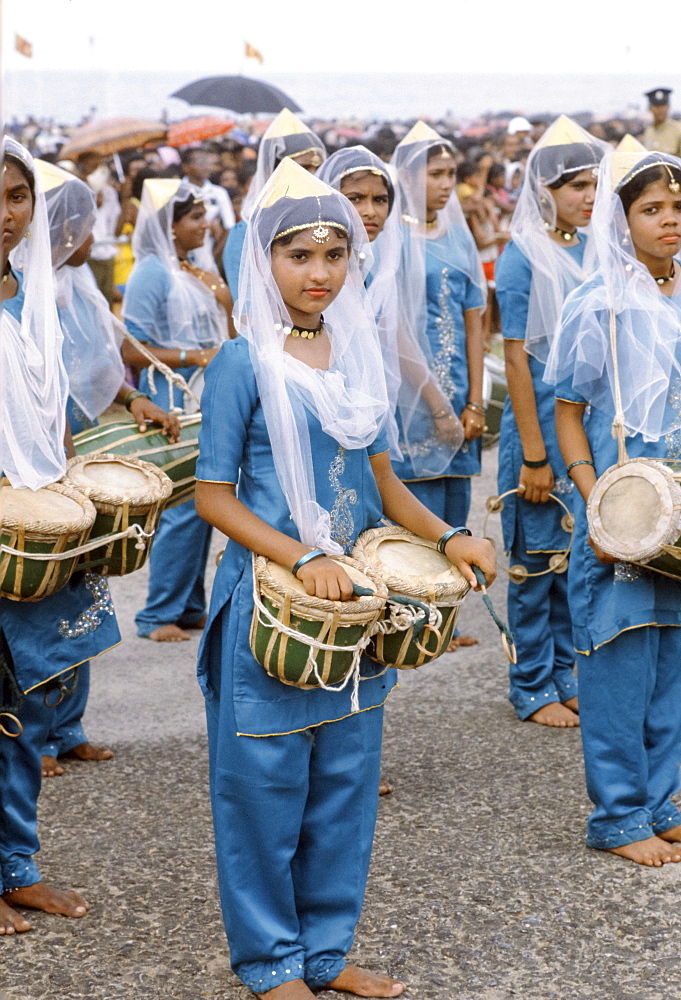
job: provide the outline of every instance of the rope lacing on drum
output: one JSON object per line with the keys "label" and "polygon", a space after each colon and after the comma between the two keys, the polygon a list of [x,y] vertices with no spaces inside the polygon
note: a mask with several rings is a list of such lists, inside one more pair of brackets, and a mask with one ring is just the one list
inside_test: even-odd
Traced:
{"label": "rope lacing on drum", "polygon": [[168,410],[173,413],[180,414],[184,412],[183,408],[173,405],[173,396],[172,387],[176,386],[187,396],[191,398],[199,408],[200,401],[190,388],[182,375],[162,362],[150,351],[146,345],[138,340],[127,328],[124,333],[127,340],[150,362],[147,370],[149,385],[152,395],[157,395],[154,379],[154,370],[158,372],[165,377],[168,384],[170,405]]}
{"label": "rope lacing on drum", "polygon": [[126,529],[122,531],[97,537],[79,546],[57,553],[34,553],[12,548],[4,543],[0,543],[0,553],[16,556],[31,561],[46,562],[67,560],[76,558],[81,555],[120,540],[136,538],[135,548],[142,551],[146,546],[145,539],[151,539],[156,532],[145,532],[139,524],[133,523]]}
{"label": "rope lacing on drum", "polygon": [[610,310],[610,322],[609,327],[611,352],[613,363],[613,370],[615,414],[612,424],[612,436],[617,440],[618,448],[618,466],[625,464],[628,459],[625,440],[625,429],[624,415],[619,374],[616,333],[616,313],[613,305]]}

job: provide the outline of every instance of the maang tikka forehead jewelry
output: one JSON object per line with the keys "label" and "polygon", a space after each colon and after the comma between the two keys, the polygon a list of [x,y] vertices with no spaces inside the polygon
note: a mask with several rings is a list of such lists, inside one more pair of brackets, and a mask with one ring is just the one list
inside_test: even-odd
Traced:
{"label": "maang tikka forehead jewelry", "polygon": [[312,239],[316,242],[320,244],[327,242],[330,237],[330,232],[329,228],[321,223],[321,218],[322,214],[321,209],[321,204],[318,196],[317,199],[320,225],[319,223],[312,231]]}

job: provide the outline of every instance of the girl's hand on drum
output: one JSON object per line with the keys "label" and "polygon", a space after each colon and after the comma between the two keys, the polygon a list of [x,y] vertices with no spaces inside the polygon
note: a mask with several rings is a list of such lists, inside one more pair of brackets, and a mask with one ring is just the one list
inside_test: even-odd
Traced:
{"label": "girl's hand on drum", "polygon": [[319,557],[303,565],[298,571],[297,575],[303,584],[308,595],[323,599],[338,601],[347,601],[354,598],[353,584],[350,578],[341,565],[327,557]]}
{"label": "girl's hand on drum", "polygon": [[519,485],[517,491],[519,496],[532,503],[548,503],[549,495],[555,483],[553,472],[549,464],[539,469],[531,469],[523,464],[521,468]]}
{"label": "girl's hand on drum", "polygon": [[612,564],[622,561],[603,551],[597,543],[589,536],[588,539],[588,543],[592,548],[599,561],[604,564]]}
{"label": "girl's hand on drum", "polygon": [[445,554],[461,573],[474,590],[480,589],[471,565],[477,565],[485,574],[486,586],[490,586],[496,578],[496,554],[492,543],[486,539],[458,534],[451,537],[445,547]]}
{"label": "girl's hand on drum", "polygon": [[179,441],[181,428],[176,416],[163,410],[146,397],[138,397],[130,403],[130,410],[134,417],[140,431],[143,432],[147,430],[147,421],[161,425],[163,431],[172,443]]}

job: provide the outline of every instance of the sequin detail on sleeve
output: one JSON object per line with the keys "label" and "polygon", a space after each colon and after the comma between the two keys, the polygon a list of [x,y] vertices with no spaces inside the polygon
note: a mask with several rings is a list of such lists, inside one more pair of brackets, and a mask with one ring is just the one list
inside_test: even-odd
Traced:
{"label": "sequin detail on sleeve", "polygon": [[435,322],[438,333],[438,349],[433,358],[432,369],[444,394],[451,401],[455,395],[456,387],[451,374],[452,361],[456,353],[456,328],[450,304],[449,270],[445,266],[441,272],[440,290],[438,296],[438,316]]}
{"label": "sequin detail on sleeve", "polygon": [[57,630],[61,638],[74,639],[93,632],[101,625],[105,615],[114,615],[114,609],[106,578],[93,573],[86,573],[84,582],[94,598],[94,603],[90,606],[77,617],[73,625],[67,620],[60,620]]}
{"label": "sequin detail on sleeve", "polygon": [[[681,460],[681,429],[676,429],[665,436],[666,452],[666,458],[674,460]],[[670,388],[668,396],[668,403],[677,414],[681,415],[681,382],[676,378]]]}
{"label": "sequin detail on sleeve", "polygon": [[332,488],[336,494],[336,499],[330,514],[331,537],[348,552],[355,539],[355,525],[350,506],[357,503],[357,492],[353,489],[345,489],[340,480],[345,470],[345,449],[339,445],[338,451],[329,468],[329,478]]}
{"label": "sequin detail on sleeve", "polygon": [[556,479],[551,490],[552,493],[559,495],[568,495],[572,494],[575,485],[566,476]]}
{"label": "sequin detail on sleeve", "polygon": [[619,562],[615,564],[614,575],[614,583],[631,583],[638,579],[643,575],[643,571],[639,566],[625,562]]}

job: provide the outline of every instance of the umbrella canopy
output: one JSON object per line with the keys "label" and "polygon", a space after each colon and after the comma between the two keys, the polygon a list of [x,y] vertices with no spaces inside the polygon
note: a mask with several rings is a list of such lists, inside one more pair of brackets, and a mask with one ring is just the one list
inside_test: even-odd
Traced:
{"label": "umbrella canopy", "polygon": [[302,111],[300,107],[280,89],[263,81],[239,75],[228,75],[205,78],[193,82],[181,88],[170,96],[181,99],[190,104],[212,107],[222,107],[238,114],[277,113],[285,108],[294,111]]}
{"label": "umbrella canopy", "polygon": [[214,116],[202,116],[200,117],[190,118],[180,122],[172,124],[169,128],[166,142],[170,147],[178,147],[205,140],[224,134],[233,128],[235,122]]}
{"label": "umbrella canopy", "polygon": [[164,141],[168,128],[161,122],[146,119],[122,117],[89,122],[75,129],[68,142],[60,151],[60,159],[67,159],[85,152],[94,152],[107,155],[127,149],[135,148],[150,142],[159,142]]}

